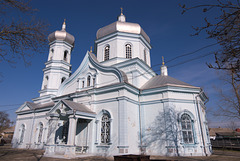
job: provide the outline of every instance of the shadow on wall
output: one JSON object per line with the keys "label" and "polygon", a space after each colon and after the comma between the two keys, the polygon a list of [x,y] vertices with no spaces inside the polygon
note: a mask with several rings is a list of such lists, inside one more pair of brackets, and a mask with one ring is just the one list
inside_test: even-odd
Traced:
{"label": "shadow on wall", "polygon": [[147,151],[151,153],[161,154],[165,155],[174,156],[179,156],[179,151],[178,147],[180,140],[180,132],[178,124],[177,114],[173,107],[166,107],[168,108],[164,108],[164,111],[159,113],[156,117],[153,123],[148,127],[147,126],[145,132],[143,135],[143,145],[146,146]]}

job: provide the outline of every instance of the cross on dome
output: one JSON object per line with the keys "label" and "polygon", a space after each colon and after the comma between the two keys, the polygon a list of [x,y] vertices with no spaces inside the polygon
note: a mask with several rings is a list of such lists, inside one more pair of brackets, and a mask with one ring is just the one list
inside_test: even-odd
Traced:
{"label": "cross on dome", "polygon": [[126,18],[124,14],[123,16],[123,8],[121,6],[120,10],[121,8],[121,13],[119,17],[118,15],[118,21],[122,22],[126,22]]}
{"label": "cross on dome", "polygon": [[121,15],[123,15],[123,8],[121,6],[120,10],[121,8]]}
{"label": "cross on dome", "polygon": [[65,18],[62,26],[62,31],[66,31],[66,20]]}

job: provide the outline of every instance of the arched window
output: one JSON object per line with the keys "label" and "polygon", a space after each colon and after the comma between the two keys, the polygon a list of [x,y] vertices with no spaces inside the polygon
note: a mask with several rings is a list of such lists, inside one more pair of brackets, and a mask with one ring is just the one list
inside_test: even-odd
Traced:
{"label": "arched window", "polygon": [[125,46],[126,50],[126,58],[131,59],[132,57],[132,49],[130,44],[126,44]]}
{"label": "arched window", "polygon": [[189,143],[193,143],[193,132],[192,127],[193,127],[192,123],[191,118],[188,114],[184,114],[181,116],[181,120],[182,134],[184,143],[189,144]]}
{"label": "arched window", "polygon": [[46,89],[47,88],[48,80],[49,79],[47,75],[45,78],[44,85],[44,89]]}
{"label": "arched window", "polygon": [[38,138],[37,142],[40,143],[41,143],[42,139],[43,129],[43,125],[40,121],[39,125],[38,134]]}
{"label": "arched window", "polygon": [[84,88],[84,81],[82,81],[82,88]]}
{"label": "arched window", "polygon": [[110,45],[106,46],[104,52],[105,52],[104,55],[104,61],[109,60],[109,58],[110,46],[108,46]]}
{"label": "arched window", "polygon": [[63,83],[66,78],[64,76],[61,80],[61,83]]}
{"label": "arched window", "polygon": [[68,61],[67,60],[68,51],[66,49],[64,52],[64,61]]}
{"label": "arched window", "polygon": [[110,143],[110,125],[111,121],[110,120],[110,116],[106,113],[104,113],[102,117],[101,124],[101,143]]}
{"label": "arched window", "polygon": [[54,49],[51,49],[50,56],[49,60],[52,60],[53,55],[54,51]]}
{"label": "arched window", "polygon": [[93,86],[95,87],[96,80],[97,79],[93,78]]}
{"label": "arched window", "polygon": [[25,132],[25,126],[26,125],[22,124],[19,131],[20,133],[19,142],[22,143],[23,143]]}
{"label": "arched window", "polygon": [[147,56],[146,49],[144,49],[144,62],[147,63]]}
{"label": "arched window", "polygon": [[91,77],[89,75],[87,78],[87,86],[90,86]]}

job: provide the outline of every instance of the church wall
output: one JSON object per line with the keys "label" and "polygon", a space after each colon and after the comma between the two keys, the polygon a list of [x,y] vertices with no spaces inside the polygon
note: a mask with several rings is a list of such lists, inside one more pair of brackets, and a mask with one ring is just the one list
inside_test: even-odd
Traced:
{"label": "church wall", "polygon": [[100,87],[116,83],[119,83],[119,79],[115,74],[111,73],[98,72],[100,73],[97,75],[97,87]]}
{"label": "church wall", "polygon": [[128,122],[128,144],[129,146],[128,153],[133,154],[140,154],[139,147],[140,143],[140,139],[139,118],[139,108],[138,104],[131,102],[127,102],[127,107],[128,118],[127,116]]}
{"label": "church wall", "polygon": [[67,86],[63,92],[62,91],[62,95],[63,95],[75,92],[76,90],[77,92],[79,82],[75,81],[73,82],[72,82],[69,84]]}
{"label": "church wall", "polygon": [[[47,134],[47,123],[48,123],[45,117],[46,117],[46,112],[36,112],[35,114],[31,113],[23,115],[18,115],[17,118],[15,131],[13,139],[13,147],[20,148],[35,148],[39,149],[43,148],[43,142],[46,142]],[[37,125],[42,121],[44,130],[43,131],[42,141],[39,145],[37,142]],[[25,131],[23,139],[23,143],[19,143],[21,133],[20,130],[22,124],[26,125],[25,126]]]}
{"label": "church wall", "polygon": [[[104,50],[107,45],[111,46],[110,47],[110,52],[109,59],[116,57],[126,58],[126,54],[125,47],[126,44],[130,44],[132,48],[132,58],[138,57],[138,58],[143,60],[144,62],[143,52],[145,48],[147,52],[148,53],[149,53],[149,49],[142,43],[140,39],[131,37],[129,35],[127,36],[119,36],[105,40],[100,43],[97,44],[97,58],[99,62],[105,61],[104,60]],[[149,54],[147,54],[148,65],[150,66],[150,58]],[[105,65],[113,65],[112,62],[110,63],[111,62],[107,63],[106,61]]]}
{"label": "church wall", "polygon": [[[142,101],[142,114],[144,120],[142,125],[144,130],[143,135],[147,136],[155,134],[161,131],[154,131],[154,122],[159,121],[158,125],[166,122],[158,119],[165,117],[163,116],[169,116],[165,113],[169,107],[175,112],[172,114],[176,119],[176,126],[180,129],[175,132],[180,134],[178,134],[179,141],[178,139],[177,143],[179,146],[179,151],[180,155],[187,155],[185,156],[194,155],[204,155],[203,147],[201,149],[202,144],[202,140],[199,120],[197,111],[197,107],[194,101],[194,95],[190,94],[174,92],[167,92],[169,93],[164,95],[169,97],[169,101],[163,100],[163,103],[156,100],[154,102],[153,99],[157,96],[161,96],[161,94],[155,94],[155,96],[151,98],[150,95],[146,97],[146,96],[141,97]],[[184,113],[186,113],[192,116],[194,121],[193,126],[193,130],[195,141],[194,145],[189,146],[183,143],[182,138],[181,125],[178,119],[179,115]],[[164,146],[156,148],[157,145],[153,143],[151,148],[147,148],[147,152],[151,154],[159,155],[161,149],[162,155],[175,155],[176,150],[172,149],[173,148],[168,149]],[[207,130],[202,130],[204,135],[206,141],[207,140],[206,131]],[[161,144],[166,146],[169,144],[166,144],[169,141],[165,141],[165,144],[163,143]],[[170,98],[178,98],[176,99],[172,99]],[[151,101],[148,103],[145,101]],[[145,142],[150,142],[149,140]],[[154,146],[156,149],[154,151]],[[208,152],[210,155],[210,150]],[[158,127],[161,128],[161,126]],[[164,133],[163,136],[164,138]]]}
{"label": "church wall", "polygon": [[[92,144],[93,148],[92,147],[93,153],[96,153],[100,155],[104,155],[105,153],[110,154],[117,154],[118,148],[117,150],[118,140],[118,101],[116,100],[108,102],[103,102],[95,104],[95,111],[97,115],[96,120],[93,121],[96,123],[93,123],[93,133],[94,143]],[[111,116],[112,121],[111,122],[111,144],[107,145],[101,143],[101,124],[102,110],[104,110],[108,111]],[[98,123],[95,122],[97,121]],[[96,129],[97,127],[97,131]]]}

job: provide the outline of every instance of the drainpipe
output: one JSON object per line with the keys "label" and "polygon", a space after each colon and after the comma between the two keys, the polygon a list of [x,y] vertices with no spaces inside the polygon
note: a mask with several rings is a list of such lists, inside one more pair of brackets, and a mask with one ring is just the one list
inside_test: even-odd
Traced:
{"label": "drainpipe", "polygon": [[205,142],[204,136],[203,135],[202,122],[200,117],[201,117],[200,113],[199,109],[200,110],[198,105],[198,101],[197,96],[198,98],[203,91],[201,90],[199,94],[195,97],[196,101],[197,108],[198,114],[199,118],[198,116],[199,120],[201,133],[202,138],[203,142],[204,150],[205,155],[207,156]]}
{"label": "drainpipe", "polygon": [[33,115],[32,128],[30,137],[29,148],[31,147],[32,138],[34,129],[35,118],[35,109],[33,109],[33,113],[34,115]]}
{"label": "drainpipe", "polygon": [[144,154],[142,146],[142,131],[141,118],[141,109],[140,98],[141,92],[139,89],[138,100],[139,114],[139,119],[140,133],[139,131],[140,139],[140,147],[141,155],[143,155]]}

